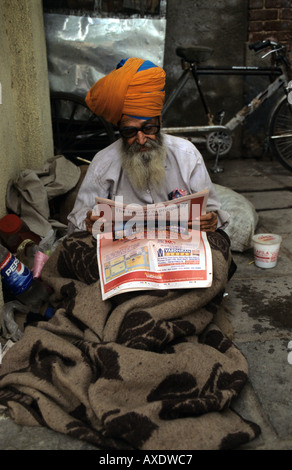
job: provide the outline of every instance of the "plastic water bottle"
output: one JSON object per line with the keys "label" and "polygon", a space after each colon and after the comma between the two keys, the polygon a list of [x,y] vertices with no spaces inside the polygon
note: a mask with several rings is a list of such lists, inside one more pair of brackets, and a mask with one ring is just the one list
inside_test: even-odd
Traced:
{"label": "plastic water bottle", "polygon": [[7,248],[0,244],[0,264],[2,283],[13,295],[16,300],[18,300],[29,307],[30,311],[34,313],[39,313],[42,307],[49,299],[49,292],[44,284],[38,279],[33,277],[32,271],[10,252]]}

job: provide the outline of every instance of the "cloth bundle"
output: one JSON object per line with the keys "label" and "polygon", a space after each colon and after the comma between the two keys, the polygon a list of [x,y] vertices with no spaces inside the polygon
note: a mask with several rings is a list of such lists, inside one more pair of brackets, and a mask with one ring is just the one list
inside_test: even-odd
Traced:
{"label": "cloth bundle", "polygon": [[6,192],[6,205],[8,209],[19,216],[28,226],[32,231],[44,238],[52,228],[57,228],[66,229],[67,225],[56,220],[50,218],[50,209],[49,202],[58,196],[66,194],[76,186],[79,180],[81,172],[80,168],[61,155],[57,155],[47,160],[41,170],[36,170],[26,169],[20,172],[17,178],[9,181]]}
{"label": "cloth bundle", "polygon": [[232,268],[228,238],[219,232],[208,234],[213,257],[213,283],[210,288],[128,293],[116,296],[105,302],[101,300],[96,259],[96,241],[84,232],[66,238],[53,254],[43,269],[42,277],[54,290],[51,300],[56,305],[56,312],[52,320],[27,327],[23,337],[7,353],[0,368],[0,404],[8,406],[12,417],[20,425],[46,426],[54,430],[94,444],[98,449],[165,450],[234,449],[258,436],[260,430],[256,424],[247,421],[231,410],[232,400],[239,395],[248,378],[247,362],[236,346],[213,322]]}
{"label": "cloth bundle", "polygon": [[231,241],[231,250],[236,251],[243,252],[253,247],[253,243],[252,239],[256,229],[259,217],[253,205],[245,196],[234,191],[229,188],[216,184],[214,185],[215,190],[225,211],[229,213],[230,215],[229,223],[225,230]]}

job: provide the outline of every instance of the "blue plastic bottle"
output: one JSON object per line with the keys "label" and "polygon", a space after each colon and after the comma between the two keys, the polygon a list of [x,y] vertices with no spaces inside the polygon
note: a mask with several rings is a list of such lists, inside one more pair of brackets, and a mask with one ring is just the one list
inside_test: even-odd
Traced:
{"label": "blue plastic bottle", "polygon": [[48,302],[49,298],[49,293],[44,284],[38,279],[34,279],[31,270],[20,261],[7,249],[0,244],[0,265],[2,282],[13,295],[18,300],[29,307],[31,312],[39,314],[44,303]]}

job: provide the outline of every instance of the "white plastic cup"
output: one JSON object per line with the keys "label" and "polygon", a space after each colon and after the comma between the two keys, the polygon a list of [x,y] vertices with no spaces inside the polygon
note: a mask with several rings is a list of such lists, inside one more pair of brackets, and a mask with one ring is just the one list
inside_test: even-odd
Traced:
{"label": "white plastic cup", "polygon": [[263,268],[272,268],[276,266],[280,247],[282,239],[282,237],[278,235],[269,233],[264,233],[262,234],[257,234],[253,236],[254,257],[256,266]]}

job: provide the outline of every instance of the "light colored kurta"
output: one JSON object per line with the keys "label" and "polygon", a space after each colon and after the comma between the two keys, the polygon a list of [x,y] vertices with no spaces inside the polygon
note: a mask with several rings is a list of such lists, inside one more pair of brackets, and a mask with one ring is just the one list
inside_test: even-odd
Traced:
{"label": "light colored kurta", "polygon": [[131,184],[126,174],[121,167],[121,158],[120,158],[122,143],[121,138],[96,154],[91,163],[78,193],[74,207],[68,217],[70,234],[73,230],[86,230],[84,219],[88,210],[92,210],[96,203],[94,198],[97,196],[114,200],[116,196],[122,196],[124,204],[134,203],[144,205],[167,201],[169,193],[176,189],[186,190],[189,195],[209,187],[210,192],[206,211],[218,211],[218,227],[224,228],[228,222],[229,214],[221,209],[221,206],[201,155],[195,146],[187,140],[179,137],[164,135],[167,150],[166,167],[166,176],[159,187],[155,188],[150,185],[147,191],[138,191]]}

